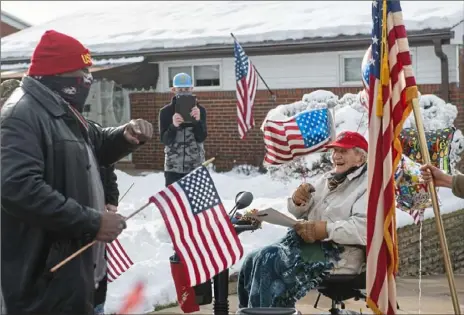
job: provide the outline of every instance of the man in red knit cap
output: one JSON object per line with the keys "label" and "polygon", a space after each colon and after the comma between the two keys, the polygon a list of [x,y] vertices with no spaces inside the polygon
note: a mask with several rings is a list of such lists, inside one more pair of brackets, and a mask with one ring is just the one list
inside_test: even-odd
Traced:
{"label": "man in red knit cap", "polygon": [[[1,112],[1,251],[1,288],[8,314],[93,314],[95,279],[104,276],[106,266],[104,258],[105,243],[115,240],[127,225],[121,215],[105,210],[104,193],[99,172],[99,166],[110,166],[152,138],[153,128],[149,122],[141,119],[133,120],[123,126],[112,128],[102,128],[94,124],[88,124],[81,114],[93,80],[89,67],[93,64],[89,52],[80,42],[69,36],[53,31],[46,31],[33,53],[28,74],[22,79],[20,88],[16,89],[3,106]],[[51,268],[93,240],[99,241],[89,250],[85,251],[52,273]]]}

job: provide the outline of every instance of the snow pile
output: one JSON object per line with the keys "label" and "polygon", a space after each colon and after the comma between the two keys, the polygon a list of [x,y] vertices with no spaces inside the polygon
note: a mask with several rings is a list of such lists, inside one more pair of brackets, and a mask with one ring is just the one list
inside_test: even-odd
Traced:
{"label": "snow pile", "polygon": [[[170,271],[169,257],[173,254],[173,248],[165,225],[158,209],[154,206],[150,206],[127,222],[129,227],[120,235],[119,239],[134,263],[132,267],[115,281],[108,285],[108,295],[104,313],[110,314],[116,312],[121,305],[124,297],[128,294],[138,280],[144,280],[146,284],[145,300],[142,311],[153,311],[155,305],[171,303],[176,300],[175,290]],[[232,208],[236,194],[241,191],[249,191],[253,193],[254,200],[250,207],[261,209],[271,207],[289,215],[286,209],[286,200],[300,183],[301,179],[289,179],[287,183],[283,183],[271,180],[267,174],[262,174],[252,171],[249,176],[233,171],[225,173],[217,173],[210,170],[211,175],[227,212]],[[136,209],[146,203],[149,197],[164,188],[164,173],[148,173],[144,176],[132,176],[120,171],[116,171],[121,195],[134,183],[133,187],[119,204],[119,212],[123,215],[128,215]],[[277,241],[285,235],[286,228],[264,223],[261,229],[252,233],[246,232],[239,236],[244,247],[245,256],[254,250]],[[454,197],[450,189],[441,189],[438,194],[443,203],[441,209],[442,213],[447,213],[464,208],[464,200]],[[413,219],[404,212],[397,210],[397,220],[398,228],[413,223]],[[430,208],[425,210],[425,218],[433,217],[433,210]],[[232,272],[236,272],[241,268],[242,260],[237,265],[233,266]],[[309,178],[310,182],[316,178]]]}
{"label": "snow pile", "polygon": [[[44,32],[51,29],[73,36],[82,42],[94,53],[125,51],[154,50],[213,45],[234,44],[230,33],[234,33],[242,44],[252,42],[296,40],[344,35],[348,36],[372,33],[371,1],[195,1],[190,2],[168,1],[131,1],[129,2],[113,2],[106,6],[77,6],[79,9],[45,23],[33,26],[1,39],[1,59],[14,58],[29,58]],[[462,6],[459,1],[423,1],[420,6],[410,0],[401,3],[406,28],[408,32],[432,29],[450,28],[464,18]],[[172,21],[183,21],[178,24]],[[329,24],[326,17],[330,17]]]}
{"label": "snow pile", "polygon": [[[336,132],[348,131],[355,131],[359,132],[365,136],[367,141],[368,117],[367,110],[362,106],[360,101],[361,93],[355,94],[345,94],[341,99],[330,91],[318,90],[302,96],[302,100],[289,104],[280,105],[269,111],[265,119],[285,119],[303,111],[309,109],[323,107],[331,108],[335,112],[334,116]],[[287,164],[275,166],[268,166],[267,168],[272,178],[284,181],[288,181],[289,177],[294,178],[309,177],[326,172],[330,167],[330,158],[329,153],[315,153],[297,159]],[[458,111],[455,105],[447,103],[440,98],[434,95],[420,95],[419,101],[424,123],[424,127],[426,131],[441,129],[451,127],[456,119]],[[450,159],[453,172],[455,166],[464,150],[464,136],[460,130],[456,130],[451,146]],[[412,112],[405,122],[404,128],[415,128],[415,122]]]}

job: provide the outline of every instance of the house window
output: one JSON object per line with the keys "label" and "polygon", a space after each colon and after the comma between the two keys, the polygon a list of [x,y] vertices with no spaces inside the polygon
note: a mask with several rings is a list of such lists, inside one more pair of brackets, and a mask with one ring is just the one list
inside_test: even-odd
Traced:
{"label": "house window", "polygon": [[[363,57],[347,56],[343,56],[341,59],[341,83],[351,83],[356,84],[361,83],[362,79],[361,67],[362,63]],[[415,68],[413,55],[410,51],[411,64],[414,70]]]}
{"label": "house window", "polygon": [[357,82],[361,82],[362,78],[361,69],[362,59],[364,58],[360,57],[344,57],[343,60],[343,80],[341,80],[345,83]]}
{"label": "house window", "polygon": [[173,79],[175,75],[182,72],[190,75],[194,83],[194,87],[219,87],[221,82],[220,81],[220,65],[194,65],[192,66],[176,66],[168,67],[169,83],[169,87],[173,87]]}

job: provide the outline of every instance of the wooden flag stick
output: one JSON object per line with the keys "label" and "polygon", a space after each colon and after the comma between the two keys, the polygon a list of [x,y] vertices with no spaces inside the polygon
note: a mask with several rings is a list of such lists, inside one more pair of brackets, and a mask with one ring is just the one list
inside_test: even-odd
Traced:
{"label": "wooden flag stick", "polygon": [[[60,268],[68,262],[83,252],[94,244],[95,244],[96,240],[95,240],[90,243],[86,245],[68,257],[67,258],[56,265],[49,271],[54,272]],[[135,183],[131,183],[133,184],[130,186],[119,200],[118,202],[121,202],[123,199],[132,188],[133,187]],[[137,213],[141,211],[140,209],[139,209],[135,211],[139,211]],[[129,217],[124,220],[128,221],[127,220]],[[149,205],[147,203],[147,205],[145,207]]]}
{"label": "wooden flag stick", "polygon": [[[96,240],[95,240],[81,248],[53,267],[53,268],[49,271],[54,272],[60,268],[74,258],[92,246],[98,241]],[[149,206],[151,202],[149,201],[141,207],[136,210],[128,216],[125,219],[126,222],[133,217]],[[206,167],[207,166],[215,160],[214,156],[213,158],[210,159],[204,162],[202,165]],[[124,198],[128,191],[132,188],[134,184],[132,184],[126,192],[121,198],[120,201]]]}
{"label": "wooden flag stick", "polygon": [[[451,295],[452,302],[455,314],[461,315],[460,305],[458,299],[455,282],[451,261],[441,215],[437,194],[433,180],[428,183],[428,189],[430,193],[435,217],[436,227],[440,243],[444,261],[444,265]],[[413,109],[420,146],[422,156],[424,164],[430,164],[431,162],[426,139],[418,98],[414,98],[413,101]]]}

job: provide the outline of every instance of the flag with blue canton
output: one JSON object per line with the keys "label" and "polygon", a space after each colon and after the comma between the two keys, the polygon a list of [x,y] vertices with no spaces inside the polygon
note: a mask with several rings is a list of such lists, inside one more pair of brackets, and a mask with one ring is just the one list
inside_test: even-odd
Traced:
{"label": "flag with blue canton", "polygon": [[264,159],[265,163],[272,165],[277,165],[286,163],[293,160],[296,157],[316,152],[325,151],[324,146],[334,139],[335,133],[335,129],[332,116],[328,108],[319,108],[304,111],[286,120],[281,121],[271,120],[267,120],[263,126],[266,155]]}
{"label": "flag with blue canton", "polygon": [[253,106],[258,84],[258,76],[254,66],[239,43],[235,40],[234,43],[235,67],[236,83],[237,107],[238,123],[238,127],[240,138],[243,139],[248,131],[254,127],[255,123],[253,115]]}
{"label": "flag with blue canton", "polygon": [[201,166],[190,173],[180,180],[174,183],[150,198],[150,202],[154,203],[160,210],[176,252],[185,267],[184,271],[190,287],[203,283],[239,261],[243,254],[243,248],[232,224],[224,208],[213,181],[206,167]]}
{"label": "flag with blue canton", "polygon": [[[411,113],[413,99],[417,100],[418,94],[412,67],[409,45],[400,2],[396,1],[377,0],[372,2],[372,20],[373,24],[372,33],[371,52],[369,57],[368,100],[369,123],[368,132],[368,140],[369,146],[367,163],[368,167],[369,181],[367,192],[367,272],[366,281],[367,303],[372,311],[376,314],[395,314],[397,309],[396,294],[396,274],[399,266],[397,239],[396,217],[396,204],[394,192],[394,173],[398,166],[402,153],[401,143],[398,138],[405,120]],[[367,72],[362,75],[367,78]]]}

